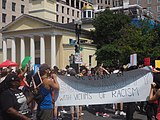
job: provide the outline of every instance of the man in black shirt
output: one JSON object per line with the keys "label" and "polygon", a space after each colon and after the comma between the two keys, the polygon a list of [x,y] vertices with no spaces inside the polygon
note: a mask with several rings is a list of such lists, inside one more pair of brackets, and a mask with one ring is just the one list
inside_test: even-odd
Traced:
{"label": "man in black shirt", "polygon": [[16,74],[15,73],[11,73],[9,74],[8,74],[6,78],[5,79],[5,80],[9,87],[8,89],[1,93],[0,98],[0,103],[1,107],[0,105],[2,112],[2,116],[3,120],[32,120],[27,116],[29,115],[29,111],[27,103],[27,100],[25,96],[22,91],[18,89],[18,88],[20,84],[20,80]]}

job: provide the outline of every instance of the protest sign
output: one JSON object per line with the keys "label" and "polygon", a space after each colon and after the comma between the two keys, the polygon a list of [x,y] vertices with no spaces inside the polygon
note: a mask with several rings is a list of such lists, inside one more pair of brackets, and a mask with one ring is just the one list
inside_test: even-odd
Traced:
{"label": "protest sign", "polygon": [[160,60],[155,60],[155,68],[160,68]]}
{"label": "protest sign", "polygon": [[69,76],[58,76],[58,81],[60,85],[60,89],[56,98],[56,106],[61,106],[82,105],[103,104],[117,103],[124,102],[145,101],[146,101],[148,94],[149,96],[150,86],[153,80],[153,78],[152,74],[149,69],[144,68],[140,68],[142,69],[139,69],[123,72],[123,74],[115,74],[99,76],[85,76],[81,77]]}
{"label": "protest sign", "polygon": [[131,55],[130,56],[130,66],[137,66],[137,54],[133,54]]}

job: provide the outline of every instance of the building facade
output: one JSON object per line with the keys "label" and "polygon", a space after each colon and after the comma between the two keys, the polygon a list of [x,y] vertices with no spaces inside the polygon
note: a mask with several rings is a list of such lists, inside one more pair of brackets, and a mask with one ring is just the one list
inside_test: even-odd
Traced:
{"label": "building facade", "polygon": [[160,21],[160,0],[130,0],[130,4],[137,4],[141,6],[145,9],[150,12],[151,17],[155,20]]}
{"label": "building facade", "polygon": [[[39,64],[46,63],[50,65],[52,67],[55,65],[59,67],[60,68],[64,68],[65,66],[70,64],[70,61],[69,56],[71,56],[71,54],[75,54],[75,46],[71,44],[70,43],[71,40],[77,41],[77,37],[75,31],[75,25],[73,22],[71,23],[62,24],[57,22],[56,19],[56,7],[54,6],[58,5],[53,1],[55,0],[35,0],[30,2],[31,7],[30,5],[29,15],[25,14],[21,16],[14,21],[4,27],[1,32],[2,32],[3,46],[3,61],[4,61],[9,58],[13,61],[18,62],[16,63],[21,64],[22,60],[27,56],[31,56],[31,66],[35,64]],[[97,64],[95,57],[96,46],[92,44],[91,45],[92,41],[89,35],[89,31],[84,29],[82,26],[81,33],[79,40],[83,42],[81,43],[80,41],[80,45],[83,49],[80,53],[83,59],[83,63],[81,64],[86,64],[91,66],[92,67],[96,66]],[[7,50],[7,47],[9,40],[12,44],[11,45],[11,51],[10,54]],[[82,24],[83,26],[83,22],[82,20]]]}
{"label": "building facade", "polygon": [[104,9],[108,8],[115,7],[123,6],[123,1],[125,0],[93,0],[92,3],[93,1],[93,5],[97,5],[97,9]]}
{"label": "building facade", "polygon": [[[8,24],[12,22],[17,18],[23,14],[28,14],[29,6],[29,1],[27,0],[1,0],[0,3],[0,29]],[[10,54],[11,51],[11,43],[8,43],[7,49]],[[0,33],[0,49],[1,51],[2,49],[2,36]],[[2,53],[0,50],[0,61],[2,62]]]}

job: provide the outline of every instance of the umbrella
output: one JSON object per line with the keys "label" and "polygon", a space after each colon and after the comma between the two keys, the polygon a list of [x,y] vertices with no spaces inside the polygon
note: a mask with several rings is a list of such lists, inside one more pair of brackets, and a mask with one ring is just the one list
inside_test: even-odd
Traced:
{"label": "umbrella", "polygon": [[11,60],[7,60],[5,61],[0,64],[0,68],[5,67],[14,67],[19,65],[15,62],[9,61]]}
{"label": "umbrella", "polygon": [[30,62],[29,61],[31,60],[31,57],[30,56],[26,56],[22,62],[22,68],[25,68],[26,64]]}

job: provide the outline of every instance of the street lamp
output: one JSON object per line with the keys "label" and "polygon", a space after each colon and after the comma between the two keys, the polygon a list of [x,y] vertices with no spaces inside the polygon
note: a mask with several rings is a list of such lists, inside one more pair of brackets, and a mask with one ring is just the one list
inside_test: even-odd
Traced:
{"label": "street lamp", "polygon": [[81,62],[80,59],[81,61],[80,50],[80,39],[81,29],[82,21],[80,20],[75,20],[74,22],[75,26],[76,40],[77,41],[75,47],[75,54],[74,59],[75,57],[74,61],[75,59],[74,63],[75,61],[75,70],[78,72],[76,73],[80,73],[79,63]]}
{"label": "street lamp", "polygon": [[75,30],[77,43],[75,46],[75,53],[79,53],[80,51],[80,39],[81,29],[82,21],[80,20],[75,20],[74,25],[75,23]]}

